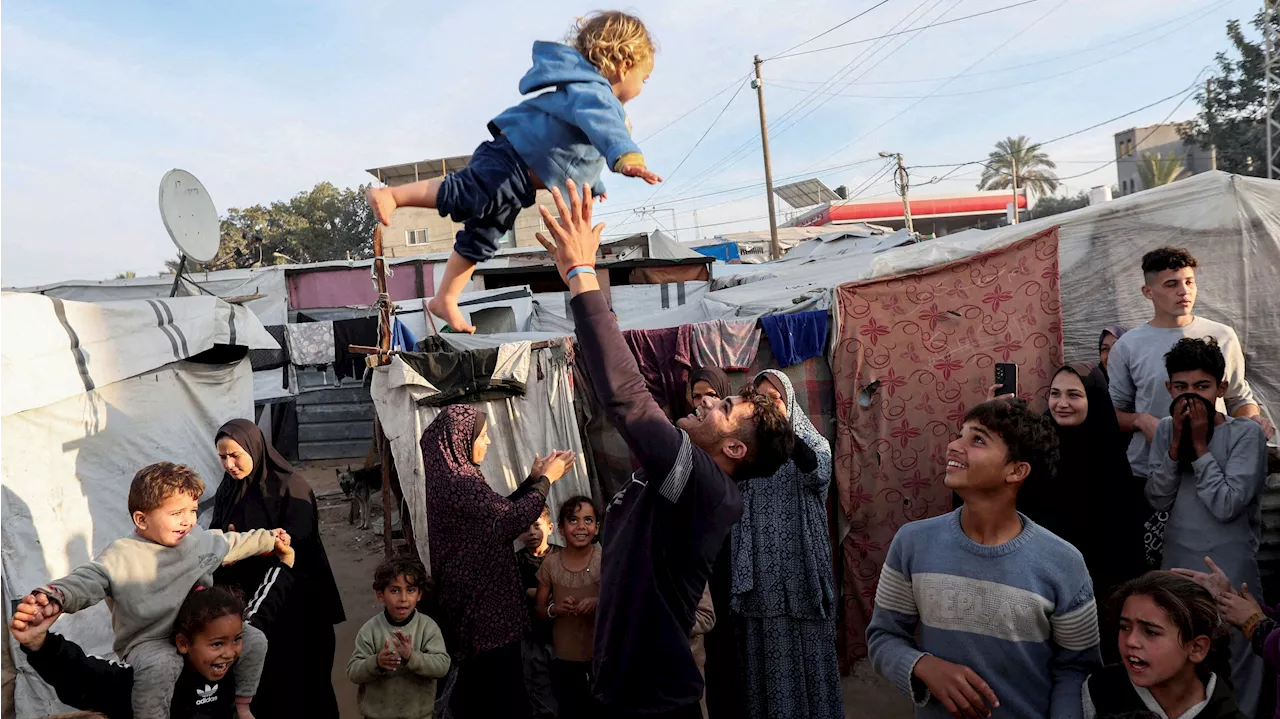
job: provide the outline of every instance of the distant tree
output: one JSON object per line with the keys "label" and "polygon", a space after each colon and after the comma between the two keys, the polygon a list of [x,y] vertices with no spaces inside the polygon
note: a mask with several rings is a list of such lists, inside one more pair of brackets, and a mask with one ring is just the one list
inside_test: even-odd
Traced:
{"label": "distant tree", "polygon": [[1144,153],[1139,160],[1137,168],[1143,188],[1148,189],[1172,183],[1186,174],[1183,156],[1174,154],[1164,157],[1159,153]]}
{"label": "distant tree", "polygon": [[[1196,93],[1195,98],[1200,108],[1195,119],[1180,125],[1180,135],[1205,150],[1217,147],[1217,168],[1232,173],[1259,176],[1266,176],[1265,141],[1265,50],[1261,41],[1254,41],[1246,37],[1239,20],[1230,20],[1227,24],[1227,35],[1235,52],[1220,52],[1216,55],[1217,71],[1205,88]],[[1265,11],[1257,14],[1250,23],[1260,36],[1267,23]],[[1280,13],[1272,20],[1280,28]]]}
{"label": "distant tree", "polygon": [[117,274],[114,278],[118,280],[125,279],[132,279],[136,278],[136,273],[133,271],[126,271]]}
{"label": "distant tree", "polygon": [[1088,191],[1082,191],[1073,196],[1067,195],[1062,196],[1050,195],[1039,198],[1030,211],[1030,219],[1036,219],[1071,211],[1085,207],[1090,204]]}
{"label": "distant tree", "polygon": [[991,190],[1010,189],[1013,176],[1013,167],[1016,159],[1018,186],[1043,197],[1056,191],[1060,183],[1053,170],[1056,166],[1046,153],[1041,151],[1041,146],[1020,135],[1016,138],[1010,137],[998,142],[995,150],[990,153],[977,188],[981,190]]}
{"label": "distant tree", "polygon": [[[372,232],[376,222],[363,197],[367,186],[339,189],[326,181],[288,200],[242,208],[229,208],[221,221],[221,239],[218,255],[208,263],[187,262],[188,270],[197,271],[268,266],[290,262],[301,264],[351,258],[366,259],[372,256]],[[171,273],[176,270],[179,260],[165,262]]]}

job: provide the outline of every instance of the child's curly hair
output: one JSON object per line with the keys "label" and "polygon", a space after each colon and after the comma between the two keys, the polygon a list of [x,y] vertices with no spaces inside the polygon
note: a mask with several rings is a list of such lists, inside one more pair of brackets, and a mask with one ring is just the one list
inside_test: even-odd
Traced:
{"label": "child's curly hair", "polygon": [[656,44],[644,24],[638,17],[617,11],[599,11],[577,19],[569,34],[568,42],[595,66],[608,78],[613,79],[619,77],[622,71],[638,66],[641,62],[652,59],[656,51]]}

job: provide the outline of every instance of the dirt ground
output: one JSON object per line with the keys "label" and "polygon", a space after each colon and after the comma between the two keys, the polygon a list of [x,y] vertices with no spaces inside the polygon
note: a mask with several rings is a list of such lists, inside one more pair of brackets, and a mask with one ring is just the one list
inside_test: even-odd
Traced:
{"label": "dirt ground", "polygon": [[[346,677],[346,667],[356,634],[365,621],[381,609],[370,586],[373,571],[382,557],[381,510],[375,496],[374,525],[370,531],[359,531],[348,523],[349,503],[339,492],[335,470],[360,462],[335,461],[304,463],[298,466],[318,496],[322,536],[346,611],[347,621],[336,627],[336,647],[332,679],[337,695],[342,719],[361,719],[356,703],[356,688]],[[912,716],[912,704],[864,664],[843,681],[846,715],[850,719],[907,719]]]}

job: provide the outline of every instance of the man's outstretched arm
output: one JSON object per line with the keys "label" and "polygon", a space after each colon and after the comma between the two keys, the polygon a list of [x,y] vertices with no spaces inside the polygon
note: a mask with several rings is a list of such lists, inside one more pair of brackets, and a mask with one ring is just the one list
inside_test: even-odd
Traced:
{"label": "man's outstretched arm", "polygon": [[559,221],[543,206],[539,207],[553,240],[539,234],[538,238],[553,257],[572,294],[571,303],[579,345],[597,398],[651,478],[660,481],[663,494],[674,500],[687,479],[692,462],[692,445],[687,435],[672,425],[649,393],[637,364],[600,289],[597,276],[591,272],[581,270],[569,279],[569,273],[579,267],[594,268],[602,224],[591,227],[593,198],[589,187],[584,186],[580,195],[571,180],[568,185],[572,194],[567,205],[557,189],[552,190],[560,215]]}

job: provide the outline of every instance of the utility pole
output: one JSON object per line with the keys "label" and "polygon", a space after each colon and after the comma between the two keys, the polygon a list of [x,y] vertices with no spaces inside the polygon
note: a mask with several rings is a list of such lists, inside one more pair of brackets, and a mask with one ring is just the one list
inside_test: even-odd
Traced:
{"label": "utility pole", "polygon": [[1010,155],[1011,165],[1012,191],[1012,213],[1011,224],[1019,224],[1017,204],[1018,200],[1018,174],[1016,160],[1016,156]]}
{"label": "utility pole", "polygon": [[908,197],[909,183],[909,177],[904,162],[902,153],[879,152],[879,156],[883,158],[895,158],[897,165],[896,173],[897,183],[897,189],[902,198],[905,228],[913,238],[915,234]]}
{"label": "utility pole", "polygon": [[[1212,77],[1206,79],[1205,84],[1205,106],[1210,134],[1213,135],[1215,125],[1213,116]],[[1209,150],[1209,170],[1217,170],[1217,158],[1215,145],[1210,145]]]}
{"label": "utility pole", "polygon": [[753,88],[757,91],[766,187],[768,208],[769,214],[771,259],[778,259],[781,255],[777,227],[769,145],[761,70],[762,60],[758,54],[754,58],[755,78],[752,83]]}
{"label": "utility pole", "polygon": [[908,172],[904,164],[902,153],[896,153],[900,186],[900,192],[902,197],[904,214],[905,226],[910,236],[914,237],[915,233],[910,208],[908,196],[909,182]]}
{"label": "utility pole", "polygon": [[1280,120],[1277,120],[1277,93],[1280,93],[1280,73],[1277,68],[1277,54],[1280,50],[1277,46],[1279,39],[1275,26],[1275,17],[1277,0],[1264,0],[1264,60],[1265,108],[1264,117],[1266,140],[1265,146],[1266,158],[1266,177],[1273,180],[1280,176],[1280,167],[1277,166],[1275,145],[1280,135]]}

